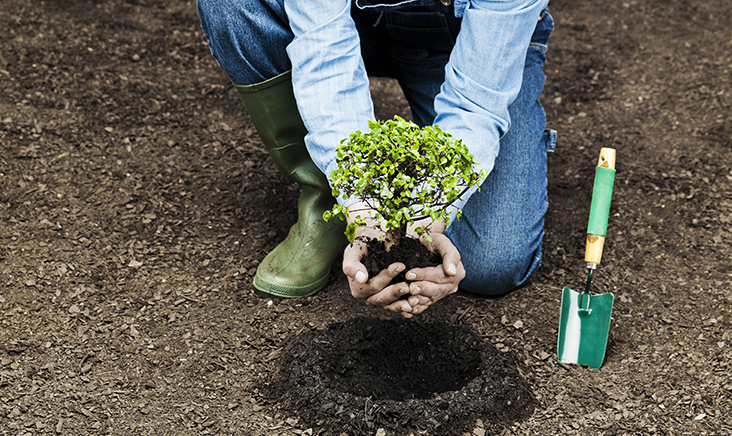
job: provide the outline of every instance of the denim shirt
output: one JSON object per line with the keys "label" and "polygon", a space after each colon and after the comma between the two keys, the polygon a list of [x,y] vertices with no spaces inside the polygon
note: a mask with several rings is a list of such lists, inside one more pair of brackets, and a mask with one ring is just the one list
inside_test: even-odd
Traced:
{"label": "denim shirt", "polygon": [[[464,142],[483,169],[490,173],[499,150],[499,140],[510,126],[508,107],[520,90],[524,63],[532,34],[541,13],[547,6],[548,0],[454,0],[455,15],[462,18],[461,29],[447,65],[445,80],[433,104],[437,114],[434,124]],[[295,37],[286,49],[292,64],[293,89],[303,121],[309,132],[305,139],[307,148],[316,165],[328,176],[336,168],[335,149],[342,139],[357,130],[368,131],[367,121],[375,119],[366,70],[360,51],[360,39],[350,13],[353,0],[285,0],[286,12]],[[356,0],[356,7],[387,8],[426,0],[406,0],[382,5]],[[460,209],[475,188],[463,196],[463,201],[454,205]],[[339,203],[347,205],[353,202],[340,198]]]}

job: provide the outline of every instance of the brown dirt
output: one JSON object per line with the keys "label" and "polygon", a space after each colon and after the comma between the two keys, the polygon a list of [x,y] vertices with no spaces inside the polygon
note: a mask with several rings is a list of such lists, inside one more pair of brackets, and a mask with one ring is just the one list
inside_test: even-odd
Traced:
{"label": "brown dirt", "polygon": [[[192,1],[92,0],[35,2],[4,0],[0,17],[0,290],[0,435],[220,434],[273,435],[349,434],[326,417],[312,418],[267,397],[265,388],[280,372],[293,338],[357,318],[391,319],[390,315],[353,300],[338,267],[329,286],[311,298],[289,301],[261,300],[252,294],[251,280],[258,261],[285,236],[294,219],[298,189],[275,171],[233,88],[210,56]],[[620,2],[552,0],[556,25],[545,70],[548,78],[543,98],[550,124],[560,135],[556,152],[550,156],[549,195],[543,265],[524,287],[498,300],[457,294],[430,308],[417,322],[442,323],[471,331],[501,353],[524,376],[537,402],[532,414],[499,425],[476,419],[472,433],[619,435],[732,434],[732,336],[732,188],[732,43],[728,29],[732,6],[728,0],[657,0]],[[595,292],[613,291],[616,297],[607,359],[600,370],[558,364],[555,356],[561,287],[580,288],[584,283],[583,251],[594,164],[601,146],[618,149],[618,168],[606,251],[594,281]],[[375,80],[373,88],[379,118],[409,115],[407,105],[393,81]]]}

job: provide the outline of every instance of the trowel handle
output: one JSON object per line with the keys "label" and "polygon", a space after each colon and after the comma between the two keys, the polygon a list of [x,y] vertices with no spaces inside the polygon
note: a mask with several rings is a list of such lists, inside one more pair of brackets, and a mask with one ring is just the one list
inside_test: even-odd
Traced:
{"label": "trowel handle", "polygon": [[597,167],[596,168],[590,213],[587,232],[587,239],[585,259],[588,268],[593,269],[600,263],[606,234],[611,200],[615,174],[615,167],[616,153],[615,149],[609,148],[602,148],[600,154]]}

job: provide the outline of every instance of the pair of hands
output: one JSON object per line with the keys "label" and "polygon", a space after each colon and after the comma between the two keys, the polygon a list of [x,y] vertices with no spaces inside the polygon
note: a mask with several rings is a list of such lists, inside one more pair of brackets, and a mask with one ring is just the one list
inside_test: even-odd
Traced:
{"label": "pair of hands", "polygon": [[[459,283],[466,275],[458,250],[444,234],[445,224],[435,221],[430,227],[431,242],[420,237],[421,242],[431,251],[440,253],[443,260],[442,265],[426,268],[416,268],[406,272],[405,276],[409,283],[405,282],[390,284],[390,281],[405,269],[405,265],[399,262],[394,263],[374,277],[369,277],[366,267],[360,261],[367,253],[366,245],[359,237],[374,238],[382,235],[375,227],[359,228],[356,232],[356,240],[345,249],[343,260],[343,271],[348,278],[351,293],[356,298],[397,313],[409,318],[424,311],[429,306],[444,297],[457,291]],[[363,205],[358,203],[348,209],[355,210],[362,210]]]}

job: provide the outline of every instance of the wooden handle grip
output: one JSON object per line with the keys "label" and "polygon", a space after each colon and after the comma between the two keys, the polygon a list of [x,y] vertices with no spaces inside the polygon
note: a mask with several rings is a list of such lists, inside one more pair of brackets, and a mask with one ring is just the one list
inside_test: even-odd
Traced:
{"label": "wooden handle grip", "polygon": [[589,264],[599,264],[601,259],[605,240],[606,232],[615,173],[616,150],[611,148],[602,148],[599,157],[596,172],[595,182],[593,188],[593,196],[589,222],[585,257],[585,261]]}

